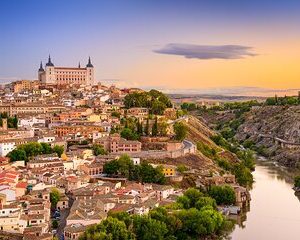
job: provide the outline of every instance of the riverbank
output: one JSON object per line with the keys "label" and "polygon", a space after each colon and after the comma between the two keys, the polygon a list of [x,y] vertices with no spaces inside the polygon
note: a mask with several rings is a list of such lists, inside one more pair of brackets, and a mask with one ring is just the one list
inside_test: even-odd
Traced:
{"label": "riverbank", "polygon": [[256,168],[253,174],[255,182],[254,182],[252,190],[250,192],[252,198],[249,211],[243,216],[241,216],[239,225],[236,226],[229,239],[236,240],[270,239],[275,240],[289,239],[290,240],[299,239],[300,233],[300,202],[293,190],[293,177],[296,172],[294,173],[287,168],[281,167],[270,161],[256,160]]}

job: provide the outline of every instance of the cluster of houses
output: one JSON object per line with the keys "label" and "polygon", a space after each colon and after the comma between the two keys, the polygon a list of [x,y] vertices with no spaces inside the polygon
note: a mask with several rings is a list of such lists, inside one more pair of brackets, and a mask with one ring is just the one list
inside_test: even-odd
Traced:
{"label": "cluster of houses", "polygon": [[[139,140],[126,140],[113,130],[120,127],[122,117],[136,118],[140,123],[152,125],[155,120],[148,120],[149,112],[148,108],[135,108],[125,109],[123,104],[124,98],[128,93],[143,91],[139,89],[119,89],[113,86],[107,87],[102,85],[74,87],[70,86],[66,88],[48,85],[44,86],[36,82],[21,81],[0,88],[0,231],[0,237],[4,236],[9,239],[28,239],[51,240],[55,234],[67,240],[76,240],[89,226],[100,222],[107,217],[108,212],[127,212],[131,214],[146,214],[153,208],[174,202],[182,193],[182,189],[176,190],[170,185],[143,184],[135,182],[131,182],[124,178],[112,178],[103,174],[103,167],[106,162],[117,158],[124,154],[129,155],[135,165],[146,159],[168,159],[197,152],[195,144],[186,140],[181,142],[171,140],[168,136],[158,137],[144,136]],[[59,146],[65,150],[59,157],[56,153],[38,155],[30,157],[27,162],[21,161],[11,162],[8,154],[20,146],[31,142],[46,143],[52,147]],[[162,165],[163,173],[170,181],[181,182],[182,176],[177,170],[177,166],[170,164],[152,164],[153,168]],[[167,108],[162,116],[158,116],[159,121],[165,121],[167,125],[167,132],[172,134],[172,125],[176,120],[176,110],[172,108]],[[54,188],[59,192],[59,199],[55,207],[51,201],[51,194]],[[93,150],[94,145],[102,146],[107,154],[96,156]],[[236,188],[239,200],[242,204],[246,198],[244,189]],[[8,122],[17,115],[17,126],[12,127]],[[219,180],[205,179],[218,184]],[[58,222],[58,228],[52,225],[54,221]],[[232,184],[236,181],[231,179]]]}
{"label": "cluster of houses", "polygon": [[[87,158],[62,156],[60,158],[54,154],[36,156],[29,160],[26,166],[19,163],[17,165],[9,162],[7,158],[1,156],[2,170],[0,174],[0,231],[19,234],[28,237],[37,237],[40,239],[52,239],[53,234],[51,226],[53,214],[53,208],[51,212],[50,194],[53,189],[58,189],[60,197],[56,205],[56,211],[68,212],[64,220],[63,232],[65,239],[77,239],[82,232],[88,227],[93,224],[99,223],[106,218],[109,211],[123,211],[133,214],[146,214],[155,207],[169,203],[175,200],[177,196],[182,194],[181,190],[175,191],[171,185],[144,184],[126,181],[128,179],[106,177],[102,175],[103,165],[109,159]],[[166,176],[175,175],[176,166],[164,165],[164,172]],[[132,159],[136,165],[140,163],[140,159]]]}

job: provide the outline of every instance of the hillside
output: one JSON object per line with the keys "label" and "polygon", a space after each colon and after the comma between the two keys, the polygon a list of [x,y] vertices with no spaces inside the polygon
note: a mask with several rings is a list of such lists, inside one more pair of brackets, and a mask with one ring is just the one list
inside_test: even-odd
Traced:
{"label": "hillside", "polygon": [[[232,163],[240,162],[236,155],[220,147],[213,142],[210,137],[217,134],[207,126],[204,122],[193,116],[189,116],[186,124],[187,128],[187,140],[191,141],[196,144],[200,142],[212,149],[216,149],[217,155]],[[162,160],[156,159],[151,162],[161,163],[167,164],[167,163],[176,165],[180,164],[184,164],[194,169],[207,172],[207,171],[218,172],[222,170],[217,164],[214,160],[206,156],[200,151],[198,150],[196,154],[191,154],[181,157],[173,159],[166,159]]]}
{"label": "hillside", "polygon": [[261,151],[260,153],[271,158],[288,167],[300,167],[300,146],[294,145],[286,145],[274,140],[274,138],[282,140],[292,144],[300,144],[300,106],[264,106],[262,107],[256,107],[244,115],[245,121],[237,130],[236,139],[242,142],[246,142],[248,144],[255,144],[255,147]]}

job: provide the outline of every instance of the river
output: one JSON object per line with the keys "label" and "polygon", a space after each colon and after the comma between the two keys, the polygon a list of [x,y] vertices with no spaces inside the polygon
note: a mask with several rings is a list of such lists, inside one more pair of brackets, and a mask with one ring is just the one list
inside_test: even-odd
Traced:
{"label": "river", "polygon": [[292,187],[292,180],[291,173],[289,170],[276,166],[272,163],[269,162],[257,161],[256,169],[253,173],[255,182],[251,191],[251,198],[250,209],[244,217],[244,221],[235,227],[235,228],[231,235],[231,240],[300,240],[300,201],[294,194]]}

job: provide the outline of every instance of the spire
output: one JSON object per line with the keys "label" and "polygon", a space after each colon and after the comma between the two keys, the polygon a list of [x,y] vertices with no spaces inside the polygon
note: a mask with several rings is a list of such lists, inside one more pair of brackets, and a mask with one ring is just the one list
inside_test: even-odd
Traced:
{"label": "spire", "polygon": [[48,62],[46,65],[47,66],[53,66],[55,65],[51,62],[51,58],[49,53]]}
{"label": "spire", "polygon": [[81,68],[80,62],[79,61],[78,68]]}
{"label": "spire", "polygon": [[41,60],[40,65],[39,71],[44,71],[42,63],[42,62]]}
{"label": "spire", "polygon": [[90,57],[89,56],[88,63],[86,66],[87,67],[93,67],[93,65],[92,65]]}

